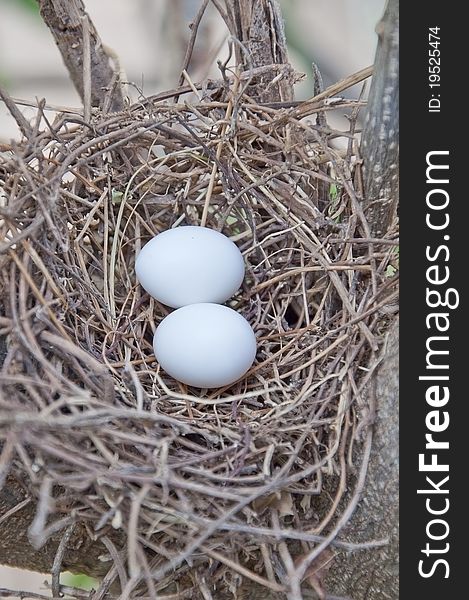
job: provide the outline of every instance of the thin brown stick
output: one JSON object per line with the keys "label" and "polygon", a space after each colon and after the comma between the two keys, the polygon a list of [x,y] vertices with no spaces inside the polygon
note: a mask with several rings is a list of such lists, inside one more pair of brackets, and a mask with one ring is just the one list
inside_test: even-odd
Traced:
{"label": "thin brown stick", "polygon": [[295,112],[295,116],[300,119],[308,114],[310,109],[309,105],[318,104],[324,100],[332,97],[370,77],[373,73],[373,66],[369,66],[355,73],[328,87],[322,92],[302,103],[302,104]]}
{"label": "thin brown stick", "polygon": [[348,522],[353,514],[362,495],[365,484],[366,475],[371,452],[373,436],[372,428],[369,426],[364,447],[364,453],[356,485],[352,498],[340,517],[337,523],[325,539],[325,540],[304,557],[297,566],[295,572],[295,579],[301,581],[308,567],[315,558],[317,558],[322,551],[329,546],[331,542],[335,539],[342,529]]}
{"label": "thin brown stick", "polygon": [[15,102],[4,88],[0,86],[0,97],[3,101],[13,117],[16,121],[21,131],[25,138],[29,138],[32,132],[32,128],[24,116],[21,112],[17,107]]}
{"label": "thin brown stick", "polygon": [[[191,60],[197,37],[199,26],[200,24],[208,4],[210,0],[203,0],[203,1],[193,21],[189,26],[191,33],[184,58],[178,85],[180,88],[184,82],[184,73],[188,68]],[[179,101],[178,100],[178,96],[175,96],[175,102]]]}
{"label": "thin brown stick", "polygon": [[266,588],[276,592],[280,592],[284,591],[284,586],[283,586],[260,576],[238,563],[237,563],[225,556],[221,553],[211,549],[206,546],[202,545],[201,548],[206,554],[215,560],[217,560],[231,568],[234,571]]}
{"label": "thin brown stick", "polygon": [[52,578],[51,585],[52,593],[55,598],[60,598],[60,574],[62,570],[62,565],[65,553],[73,532],[75,528],[75,524],[73,524],[67,528],[60,541],[57,550],[52,567],[51,574]]}

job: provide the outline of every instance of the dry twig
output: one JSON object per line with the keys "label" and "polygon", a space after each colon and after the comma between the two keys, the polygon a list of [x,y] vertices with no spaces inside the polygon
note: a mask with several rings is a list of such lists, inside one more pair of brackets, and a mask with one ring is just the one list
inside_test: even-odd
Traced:
{"label": "dry twig", "polygon": [[[386,275],[397,239],[395,230],[379,238],[370,236],[349,174],[357,167],[351,154],[348,165],[329,144],[328,136],[318,130],[306,143],[290,146],[288,165],[281,154],[289,139],[305,139],[305,116],[328,107],[324,102],[340,85],[297,107],[267,107],[241,95],[228,97],[224,84],[216,84],[217,98],[190,105],[169,104],[163,99],[189,92],[183,87],[131,107],[124,115],[87,114],[91,127],[70,111],[61,113],[51,129],[40,114],[29,139],[4,153],[0,173],[6,204],[0,208],[1,291],[5,312],[0,321],[0,334],[9,338],[0,381],[0,435],[5,441],[1,470],[30,476],[29,488],[40,500],[31,532],[38,546],[61,535],[75,520],[104,540],[95,542],[115,565],[93,598],[105,598],[118,578],[128,598],[152,596],[152,587],[161,598],[222,597],[225,589],[238,586],[241,577],[277,592],[299,593],[303,576],[318,553],[332,544],[352,550],[384,543],[381,539],[357,547],[337,538],[358,496],[353,496],[346,513],[336,514],[346,480],[352,475],[347,457],[352,449],[362,457],[360,488],[369,445],[363,388],[375,363],[370,347],[375,347],[388,320],[379,310],[395,297],[397,280]],[[244,379],[227,389],[205,392],[183,388],[156,367],[151,342],[153,331],[168,310],[152,301],[135,281],[134,264],[138,249],[155,234],[175,224],[198,224],[202,221],[236,239],[247,261],[246,283],[230,304],[250,321],[258,337],[258,360]],[[339,475],[335,499],[321,496],[322,481],[331,474]],[[346,80],[349,86],[369,74],[368,70]],[[56,566],[64,559],[65,540],[56,555]],[[236,104],[236,128],[231,127],[233,100]],[[329,534],[317,535],[327,523]],[[317,513],[316,498],[324,503]],[[128,563],[121,557],[128,547]],[[248,81],[245,72],[236,81]],[[355,134],[345,131],[345,141]]]}

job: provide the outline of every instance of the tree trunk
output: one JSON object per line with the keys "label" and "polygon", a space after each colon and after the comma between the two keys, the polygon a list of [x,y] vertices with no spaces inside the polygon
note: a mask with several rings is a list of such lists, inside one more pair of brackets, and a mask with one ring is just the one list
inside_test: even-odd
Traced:
{"label": "tree trunk", "polygon": [[[110,111],[120,111],[123,107],[123,100],[120,88],[114,85],[116,81],[116,75],[110,64],[110,57],[86,12],[82,0],[38,0],[41,16],[51,31],[73,83],[86,107],[87,101],[87,89],[89,89],[90,102],[92,107],[103,107],[107,96],[112,93],[109,104]],[[89,51],[89,61],[85,60]]]}
{"label": "tree trunk", "polygon": [[361,146],[364,164],[365,208],[370,227],[372,237],[383,237],[391,224],[396,211],[399,189],[398,163],[399,159],[399,95],[398,82],[399,48],[399,0],[388,0],[384,15],[376,29],[379,39],[375,61],[374,73],[371,86]]}

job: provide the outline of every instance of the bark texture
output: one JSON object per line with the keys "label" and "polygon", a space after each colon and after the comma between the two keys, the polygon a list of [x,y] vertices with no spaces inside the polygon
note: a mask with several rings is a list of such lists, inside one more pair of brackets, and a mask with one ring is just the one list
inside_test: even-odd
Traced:
{"label": "bark texture", "polygon": [[[242,45],[236,45],[235,50],[238,64],[246,71],[260,67],[272,66],[272,70],[264,75],[256,76],[251,80],[248,92],[250,96],[259,102],[289,101],[293,99],[293,71],[288,60],[285,32],[281,11],[277,0],[226,0],[227,11],[229,16],[230,32]],[[278,81],[271,83],[278,77]]]}
{"label": "bark texture", "polygon": [[[50,573],[63,532],[53,536],[40,548],[36,549],[32,544],[30,538],[30,529],[38,508],[36,499],[31,497],[26,488],[18,478],[13,475],[8,475],[3,486],[0,490],[0,564],[46,573]],[[84,573],[97,577],[104,576],[109,569],[110,562],[103,561],[100,557],[105,557],[108,552],[100,540],[93,540],[84,524],[77,523],[65,551],[62,563],[62,570],[67,570],[78,573]],[[1,518],[10,513],[6,519]]]}
{"label": "bark texture", "polygon": [[[87,14],[82,0],[38,0],[41,16],[49,28],[58,47],[73,84],[83,101],[85,101],[84,68],[84,23],[83,18],[87,17],[89,36],[90,58],[90,67],[91,107],[103,107],[106,96],[106,92],[112,89],[115,78],[115,72],[111,66],[110,59],[93,24]],[[110,105],[111,111],[120,111],[123,107],[123,98],[118,86],[113,90]]]}
{"label": "bark texture", "polygon": [[398,86],[399,64],[399,0],[388,0],[383,18],[378,24],[376,30],[379,38],[373,76],[362,138],[361,149],[364,163],[365,189],[365,207],[372,237],[383,237],[391,224],[396,211],[399,189],[398,163],[399,159],[399,90]]}

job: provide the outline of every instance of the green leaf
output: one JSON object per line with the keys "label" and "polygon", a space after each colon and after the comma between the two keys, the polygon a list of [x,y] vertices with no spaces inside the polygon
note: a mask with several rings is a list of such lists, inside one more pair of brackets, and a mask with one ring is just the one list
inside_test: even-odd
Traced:
{"label": "green leaf", "polygon": [[330,184],[329,194],[331,202],[336,202],[338,198],[339,192],[338,187],[337,185],[332,183],[333,184]]}
{"label": "green leaf", "polygon": [[115,204],[120,204],[122,201],[124,194],[123,192],[112,190],[112,197],[111,195],[112,203]]}
{"label": "green leaf", "polygon": [[73,574],[68,572],[64,572],[61,577],[61,583],[66,586],[79,588],[88,591],[98,588],[99,584],[98,580],[95,579],[84,574]]}

